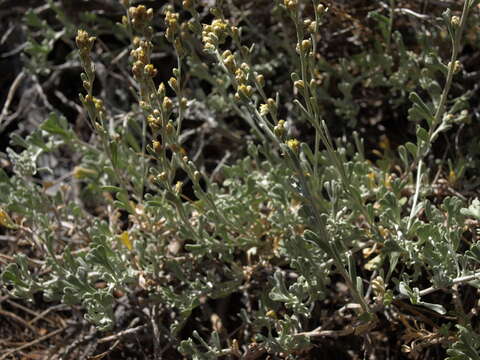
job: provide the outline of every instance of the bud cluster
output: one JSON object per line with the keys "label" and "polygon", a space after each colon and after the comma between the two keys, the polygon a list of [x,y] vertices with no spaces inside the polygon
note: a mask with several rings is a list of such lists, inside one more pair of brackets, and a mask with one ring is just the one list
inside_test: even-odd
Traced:
{"label": "bud cluster", "polygon": [[84,30],[78,30],[76,38],[76,43],[79,50],[81,62],[82,62],[82,66],[86,72],[87,78],[81,80],[84,80],[84,87],[88,84],[90,88],[92,79],[93,81],[94,67],[90,57],[90,54],[96,39],[95,37],[91,36]]}
{"label": "bud cluster", "polygon": [[284,0],[284,6],[288,9],[286,10],[292,11],[296,11],[298,6],[298,0]]}
{"label": "bud cluster", "polygon": [[266,103],[261,105],[260,106],[260,113],[262,116],[266,116],[268,114],[272,114],[270,115],[275,116],[276,114],[277,108],[275,100],[271,98],[268,98]]}
{"label": "bud cluster", "polygon": [[80,52],[81,53],[88,54],[90,53],[96,38],[94,37],[89,36],[88,32],[80,29],[77,33],[76,40],[77,47],[79,48]]}
{"label": "bud cluster", "polygon": [[173,43],[175,38],[175,35],[180,31],[179,20],[179,15],[178,13],[167,10],[165,13],[165,22],[167,26],[166,33],[165,31],[165,36],[169,42]]}
{"label": "bud cluster", "polygon": [[139,45],[136,49],[132,50],[130,54],[134,61],[132,68],[132,71],[136,80],[142,79],[146,76],[151,78],[155,77],[157,73],[157,69],[150,62],[150,55],[153,45],[149,40],[141,40],[137,37],[134,41],[134,45]]}
{"label": "bud cluster", "polygon": [[302,54],[308,54],[310,51],[312,47],[312,45],[311,40],[306,39],[301,42],[297,44],[296,49],[297,53]]}
{"label": "bud cluster", "polygon": [[304,28],[308,33],[312,34],[316,33],[317,26],[317,22],[310,19],[305,19],[303,22]]}
{"label": "bud cluster", "polygon": [[211,24],[207,24],[203,25],[202,36],[202,41],[204,44],[204,50],[207,52],[213,52],[217,49],[218,45],[224,43],[228,35],[229,31],[229,24],[223,19],[214,19]]}
{"label": "bud cluster", "polygon": [[130,7],[128,10],[128,14],[132,25],[135,30],[142,32],[149,24],[153,18],[153,9],[151,8],[147,9],[144,5],[140,5],[136,7]]}
{"label": "bud cluster", "polygon": [[[253,94],[254,90],[252,86],[248,84],[250,79],[251,70],[249,65],[244,62],[238,65],[234,54],[229,50],[227,50],[222,53],[221,58],[223,64],[227,70],[235,79],[236,92],[235,97],[238,101],[242,100],[249,100]],[[257,82],[259,81],[264,82],[263,76],[257,74],[255,78]]]}

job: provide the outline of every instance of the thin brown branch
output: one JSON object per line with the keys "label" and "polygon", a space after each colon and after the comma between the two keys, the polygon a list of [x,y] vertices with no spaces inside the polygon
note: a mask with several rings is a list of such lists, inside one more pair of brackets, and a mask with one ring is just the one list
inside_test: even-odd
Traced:
{"label": "thin brown branch", "polygon": [[0,357],[0,360],[2,360],[6,359],[15,353],[31,346],[44,341],[63,332],[66,328],[67,327],[64,327],[51,332],[48,334],[32,341],[24,344],[14,349],[12,349],[8,351]]}

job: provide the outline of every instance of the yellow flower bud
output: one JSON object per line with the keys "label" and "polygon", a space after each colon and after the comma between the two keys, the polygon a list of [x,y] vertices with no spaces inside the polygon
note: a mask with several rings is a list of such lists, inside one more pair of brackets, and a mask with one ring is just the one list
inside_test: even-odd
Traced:
{"label": "yellow flower bud", "polygon": [[187,108],[188,102],[187,98],[183,97],[180,100],[180,105],[181,109],[185,110]]}
{"label": "yellow flower bud", "polygon": [[194,177],[194,181],[198,182],[199,180],[200,182],[201,177],[201,173],[199,171],[195,171],[193,175]]}
{"label": "yellow flower bud", "polygon": [[155,140],[153,141],[152,142],[152,146],[154,150],[156,153],[160,153],[160,152],[162,148],[161,143],[159,141]]}
{"label": "yellow flower bud", "polygon": [[168,135],[172,135],[174,133],[175,129],[175,128],[172,121],[171,120],[167,123],[166,128],[166,132]]}
{"label": "yellow flower bud", "polygon": [[226,68],[232,73],[234,73],[236,69],[236,65],[234,56],[233,55],[229,55],[228,57],[223,60],[225,61],[223,61]]}
{"label": "yellow flower bud", "polygon": [[171,88],[176,92],[178,92],[179,88],[178,90],[178,83],[176,78],[175,77],[171,77],[168,82]]}
{"label": "yellow flower bud", "polygon": [[241,84],[238,88],[239,93],[243,95],[247,98],[249,99],[252,95],[253,94],[253,90],[252,86],[248,85]]}
{"label": "yellow flower bud", "polygon": [[274,312],[276,311],[270,310],[268,312],[267,310],[266,316],[272,319],[276,319],[277,317],[276,313]]}
{"label": "yellow flower bud", "polygon": [[319,4],[316,8],[316,11],[318,16],[322,16],[325,12],[325,10],[326,10],[324,5],[323,4]]}
{"label": "yellow flower bud", "polygon": [[143,72],[145,66],[144,65],[141,61],[137,61],[133,64],[132,69],[132,73],[133,73],[135,77],[139,78],[142,76]]}
{"label": "yellow flower bud", "polygon": [[[463,68],[462,63],[458,60],[456,60],[453,65],[453,73],[455,74],[459,73],[462,69]],[[451,66],[450,64],[449,62],[449,66]]]}
{"label": "yellow flower bud", "polygon": [[173,104],[170,98],[168,97],[164,97],[162,106],[163,106],[164,111],[168,113],[169,112],[172,110],[173,106]]}
{"label": "yellow flower bud", "polygon": [[293,11],[295,11],[297,7],[298,3],[297,0],[284,0],[284,4],[288,10]]}
{"label": "yellow flower bud", "polygon": [[300,146],[300,142],[296,139],[291,139],[287,141],[287,145],[293,152],[298,153]]}
{"label": "yellow flower bud", "polygon": [[162,181],[166,181],[168,178],[168,174],[165,172],[161,172],[158,176],[158,180]]}
{"label": "yellow flower bud", "polygon": [[263,116],[265,116],[270,112],[268,104],[261,104],[260,107],[260,114]]}
{"label": "yellow flower bud", "polygon": [[145,64],[144,70],[145,74],[151,77],[155,77],[157,73],[157,71],[154,66],[153,64],[147,64],[146,66]]}
{"label": "yellow flower bud", "polygon": [[182,190],[183,186],[183,182],[181,181],[179,181],[175,184],[175,188],[174,189],[177,194],[180,194]]}
{"label": "yellow flower bud", "polygon": [[250,69],[249,65],[247,63],[243,62],[240,66],[240,67],[244,72],[248,73]]}
{"label": "yellow flower bud", "polygon": [[298,89],[299,90],[304,90],[305,87],[304,82],[303,80],[298,80],[294,82],[294,87]]}
{"label": "yellow flower bud", "polygon": [[285,121],[283,120],[279,120],[278,124],[274,127],[274,132],[277,137],[282,138],[285,134],[286,131],[285,126]]}
{"label": "yellow flower bud", "polygon": [[460,17],[456,16],[452,16],[451,21],[451,23],[452,27],[456,28],[460,25],[461,21]]}
{"label": "yellow flower bud", "polygon": [[312,45],[310,40],[303,40],[301,43],[300,47],[302,51],[303,52],[305,53],[309,51],[311,47],[311,45]]}
{"label": "yellow flower bud", "polygon": [[162,100],[165,97],[166,91],[164,83],[162,81],[158,87],[157,94]]}
{"label": "yellow flower bud", "polygon": [[256,79],[257,84],[261,87],[264,87],[265,85],[265,79],[263,75],[262,74],[258,74],[260,75],[257,75],[255,79]]}

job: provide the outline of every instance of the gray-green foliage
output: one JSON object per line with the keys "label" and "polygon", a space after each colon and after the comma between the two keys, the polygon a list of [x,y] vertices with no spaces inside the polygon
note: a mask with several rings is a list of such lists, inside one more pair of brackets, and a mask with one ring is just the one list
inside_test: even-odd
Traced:
{"label": "gray-green foliage", "polygon": [[[466,240],[467,218],[480,219],[477,199],[469,206],[463,195],[436,196],[433,168],[428,170],[426,159],[439,135],[468,120],[470,91],[452,98],[448,93],[460,71],[458,57],[464,26],[475,1],[466,0],[461,17],[446,11],[442,17],[452,43],[452,60],[445,65],[436,47],[426,48],[429,41],[420,35],[423,52],[408,51],[400,33],[392,31],[393,19],[375,12],[371,18],[378,23],[381,35],[373,49],[333,65],[312,55],[317,47],[319,25],[326,20],[327,9],[316,0],[311,4],[289,0],[275,5],[275,13],[295,29],[297,40],[292,42],[292,78],[296,93],[269,97],[261,72],[275,71],[276,60],[266,65],[256,63],[256,48],[244,46],[241,34],[217,7],[212,8],[213,22],[202,25],[200,12],[189,2],[183,6],[192,15],[188,26],[180,31],[181,16],[166,6],[167,39],[175,47],[178,65],[169,84],[177,100],[167,97],[164,84],[157,88],[152,79],[157,70],[150,63],[153,34],[149,27],[150,12],[140,6],[130,8],[121,28],[133,37],[132,68],[137,86],[139,104],[120,121],[115,121],[104,102],[93,96],[94,71],[91,52],[94,39],[84,31],[76,36],[84,72],[82,101],[95,137],[88,142],[81,139],[63,117],[53,112],[38,129],[24,139],[13,134],[11,145],[23,150],[7,150],[15,174],[0,173],[0,202],[5,211],[16,216],[17,231],[43,253],[39,263],[20,253],[2,272],[2,278],[15,296],[28,298],[41,290],[47,299],[83,305],[87,319],[104,331],[115,327],[114,309],[121,295],[139,309],[159,308],[168,321],[160,326],[182,354],[195,359],[215,359],[225,355],[245,353],[252,338],[263,352],[293,357],[309,347],[323,329],[317,308],[335,297],[332,280],[345,284],[347,296],[342,299],[349,320],[346,335],[361,336],[380,325],[379,318],[402,300],[445,316],[448,312],[451,330],[443,334],[432,328],[434,335],[444,337],[450,359],[478,359],[478,326],[450,319],[454,316],[465,319],[448,300],[433,302],[425,296],[466,283],[476,287],[480,251],[477,242]],[[416,125],[416,141],[385,151],[376,166],[366,158],[364,144],[356,132],[351,138],[332,139],[322,108],[333,105],[337,116],[348,120],[347,127],[356,127],[359,110],[354,88],[388,87],[392,93],[391,107],[410,102],[409,119]],[[203,108],[202,100],[214,111],[226,110],[239,116],[252,127],[244,159],[220,168],[221,180],[215,180],[184,150],[182,122],[188,108]],[[197,308],[206,309],[210,302],[235,296],[243,299],[237,314],[243,333],[229,338],[215,328],[208,340],[196,330],[188,340],[179,336]],[[51,163],[63,150],[78,154],[70,173],[59,173]],[[202,79],[216,85],[207,99],[199,88],[192,91],[200,98],[185,100],[188,86]],[[293,136],[296,121],[309,126],[315,138],[302,143]],[[315,24],[304,27],[304,6],[314,6]],[[207,70],[198,55],[201,37],[212,68]],[[338,78],[341,96],[329,93],[330,81]],[[328,80],[318,86],[315,71],[324,71]],[[287,122],[279,119],[278,110],[288,111]],[[195,199],[188,198],[182,190],[189,185]],[[218,128],[229,131],[220,113]],[[30,15],[30,26],[45,26]],[[232,40],[231,48],[225,48],[226,37]],[[353,66],[358,67],[357,76],[349,73]],[[101,215],[91,211],[92,207],[101,208]],[[425,347],[426,337],[417,339]],[[326,307],[331,316],[336,310]],[[143,301],[135,302],[140,293]]]}

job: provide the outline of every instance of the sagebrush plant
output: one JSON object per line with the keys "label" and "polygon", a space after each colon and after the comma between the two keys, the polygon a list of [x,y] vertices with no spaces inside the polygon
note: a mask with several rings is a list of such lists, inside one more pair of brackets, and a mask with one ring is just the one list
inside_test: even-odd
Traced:
{"label": "sagebrush plant", "polygon": [[[251,359],[267,354],[298,359],[327,337],[360,338],[362,345],[350,349],[375,355],[382,341],[371,334],[401,327],[402,338],[396,344],[414,359],[440,343],[451,359],[480,359],[480,329],[474,306],[464,304],[462,287],[478,288],[480,277],[480,249],[473,226],[480,220],[480,201],[441,188],[429,158],[436,140],[454,126],[463,126],[471,121],[470,92],[450,94],[457,78],[463,75],[459,56],[469,15],[478,10],[478,0],[464,0],[461,12],[444,11],[441,25],[450,43],[450,60],[443,59],[441,50],[420,33],[421,51],[408,51],[400,33],[393,30],[395,1],[389,14],[371,13],[381,32],[373,48],[334,64],[319,53],[322,25],[329,20],[329,7],[317,1],[284,0],[268,5],[286,29],[281,42],[266,44],[287,56],[262,63],[269,55],[248,41],[253,31],[248,20],[225,15],[236,13],[235,4],[219,2],[211,7],[193,0],[169,3],[162,8],[165,39],[174,50],[176,65],[168,82],[155,82],[159,71],[152,61],[156,40],[162,42],[151,23],[160,16],[146,6],[122,0],[125,13],[117,30],[129,40],[130,68],[136,101],[126,113],[116,114],[95,92],[95,36],[80,28],[75,38],[83,71],[81,77],[84,92],[80,96],[93,137],[87,141],[79,136],[64,117],[53,112],[39,128],[24,139],[13,135],[14,144],[25,148],[20,153],[8,148],[14,175],[0,171],[1,224],[43,251],[44,260],[37,262],[20,253],[2,272],[2,279],[13,296],[29,298],[41,291],[45,298],[84,307],[85,317],[103,331],[116,328],[115,307],[123,303],[152,330],[153,354],[158,359],[171,346],[190,359],[214,359],[226,356]],[[353,96],[356,88],[387,88],[391,109],[410,104],[409,119],[415,126],[416,139],[392,149],[385,138],[376,152],[382,159],[373,164],[356,129],[360,108]],[[197,162],[199,155],[188,152],[186,119],[203,112],[218,114],[216,131],[230,131],[224,114],[241,118],[250,134],[240,141],[235,164],[220,164],[213,172]],[[79,154],[70,174],[83,201],[71,201],[74,188],[63,183],[39,186],[39,180],[56,173],[41,158],[62,149]],[[441,184],[448,189],[463,176],[463,164],[459,158]],[[291,81],[288,90],[270,76],[287,64]],[[333,138],[337,119],[345,120],[346,137]],[[222,301],[235,299],[235,314],[215,308]],[[211,92],[206,95],[200,81],[210,84]],[[197,313],[199,308],[208,315],[209,323]],[[236,323],[228,332],[222,322]]]}

